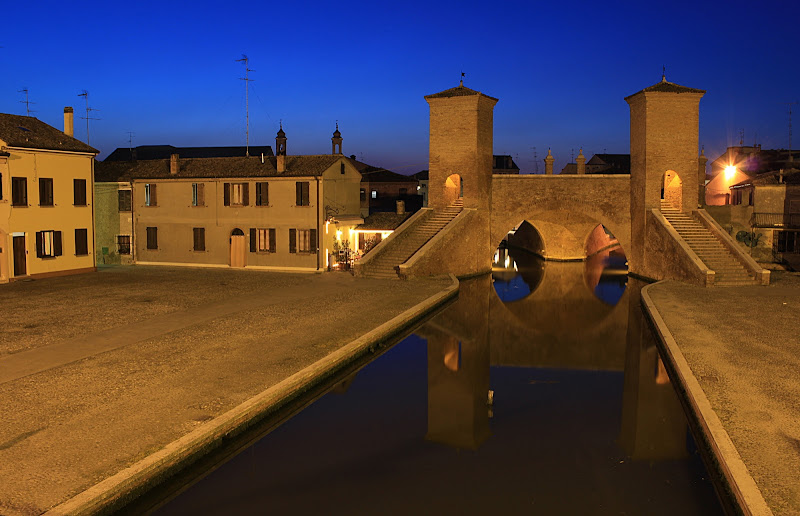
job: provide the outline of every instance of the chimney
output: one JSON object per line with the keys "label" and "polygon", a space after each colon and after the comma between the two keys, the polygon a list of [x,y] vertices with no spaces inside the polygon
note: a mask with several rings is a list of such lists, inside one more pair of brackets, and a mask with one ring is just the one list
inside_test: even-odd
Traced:
{"label": "chimney", "polygon": [[170,174],[173,175],[177,175],[179,170],[179,154],[171,154],[170,159]]}
{"label": "chimney", "polygon": [[64,133],[70,137],[74,137],[73,118],[74,116],[72,107],[64,107]]}
{"label": "chimney", "polygon": [[285,159],[286,161],[286,157],[284,154],[280,154],[276,156],[276,163],[277,173],[281,173],[285,172],[286,168]]}
{"label": "chimney", "polygon": [[396,211],[397,215],[404,215],[405,213],[405,203],[403,200],[400,200],[396,201]]}
{"label": "chimney", "polygon": [[545,159],[544,158],[545,164],[545,174],[547,175],[551,175],[553,174],[553,170],[554,158],[551,153],[551,149],[548,149],[548,153]]}
{"label": "chimney", "polygon": [[579,151],[579,155],[576,159],[577,169],[577,174],[581,175],[585,174],[585,163],[586,159],[582,153],[582,147]]}

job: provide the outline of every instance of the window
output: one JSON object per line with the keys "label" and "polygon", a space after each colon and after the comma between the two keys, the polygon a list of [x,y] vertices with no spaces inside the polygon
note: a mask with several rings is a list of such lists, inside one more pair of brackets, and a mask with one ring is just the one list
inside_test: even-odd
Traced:
{"label": "window", "polygon": [[158,250],[157,227],[147,227],[146,230],[147,240],[146,245],[147,249],[154,250]]}
{"label": "window", "polygon": [[250,252],[267,252],[272,253],[276,252],[276,228],[250,228]]}
{"label": "window", "polygon": [[61,231],[48,230],[36,232],[36,245],[37,257],[44,258],[49,258],[63,255],[62,254],[62,240]]}
{"label": "window", "polygon": [[145,184],[145,206],[157,206],[157,195],[156,184]]}
{"label": "window", "polygon": [[88,255],[88,229],[75,229],[75,252],[76,256]]}
{"label": "window", "polygon": [[39,190],[39,206],[54,206],[53,193],[53,178],[38,178]]}
{"label": "window", "polygon": [[204,183],[192,183],[192,206],[204,206]]}
{"label": "window", "polygon": [[309,197],[309,182],[296,182],[296,206],[310,206]]}
{"label": "window", "polygon": [[774,244],[777,252],[782,253],[800,253],[800,232],[796,231],[776,231],[777,235],[774,235]]}
{"label": "window", "polygon": [[119,212],[127,212],[131,211],[132,199],[132,194],[131,190],[119,190],[118,192]]}
{"label": "window", "polygon": [[86,206],[87,204],[86,179],[73,179],[74,193],[74,205],[79,206]]}
{"label": "window", "polygon": [[341,175],[344,175],[345,173],[345,165],[346,164],[342,163],[340,165],[340,171]]}
{"label": "window", "polygon": [[118,253],[122,255],[123,254],[127,255],[131,254],[131,239],[130,235],[118,235],[117,238]]}
{"label": "window", "polygon": [[317,241],[315,229],[306,230],[302,229],[290,229],[289,240],[290,253],[315,253],[317,249],[316,246]]}
{"label": "window", "polygon": [[245,206],[249,205],[249,183],[224,183],[224,206]]}
{"label": "window", "polygon": [[256,182],[256,206],[269,206],[268,184],[267,182]]}
{"label": "window", "polygon": [[376,190],[372,190],[371,193],[371,198],[373,199],[377,199],[377,192]]}
{"label": "window", "polygon": [[193,228],[193,251],[205,251],[205,228]]}
{"label": "window", "polygon": [[364,189],[360,189],[360,200],[362,201],[366,201],[366,190]]}
{"label": "window", "polygon": [[28,206],[27,193],[27,178],[23,177],[12,177],[12,206]]}

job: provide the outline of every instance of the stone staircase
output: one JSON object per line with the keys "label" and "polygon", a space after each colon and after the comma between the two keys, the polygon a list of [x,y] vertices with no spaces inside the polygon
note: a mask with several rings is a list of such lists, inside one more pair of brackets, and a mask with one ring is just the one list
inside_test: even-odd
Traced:
{"label": "stone staircase", "polygon": [[463,210],[463,200],[459,198],[446,208],[440,210],[436,210],[421,223],[405,231],[402,240],[391,242],[388,248],[379,255],[371,265],[369,271],[365,271],[364,276],[371,278],[398,279],[397,267],[409,259],[422,247]]}
{"label": "stone staircase", "polygon": [[728,286],[751,285],[757,283],[755,279],[744,266],[723,244],[717,237],[700,222],[690,215],[679,211],[662,199],[661,204],[661,212],[683,239],[708,268],[715,272],[714,286]]}

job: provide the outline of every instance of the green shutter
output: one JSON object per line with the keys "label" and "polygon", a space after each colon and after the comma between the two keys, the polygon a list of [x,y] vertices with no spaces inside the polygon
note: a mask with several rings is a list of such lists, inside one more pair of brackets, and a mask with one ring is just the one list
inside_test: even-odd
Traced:
{"label": "green shutter", "polygon": [[256,228],[250,228],[249,232],[250,238],[250,252],[254,253],[255,252],[257,251],[257,232]]}
{"label": "green shutter", "polygon": [[54,252],[54,256],[62,256],[62,231],[55,231],[53,241]]}
{"label": "green shutter", "polygon": [[40,231],[35,233],[36,239],[36,251],[37,257],[41,258],[43,255],[43,232]]}
{"label": "green shutter", "polygon": [[302,183],[297,181],[296,186],[296,205],[298,206],[302,206]]}
{"label": "green shutter", "polygon": [[276,232],[275,228],[270,228],[269,231],[269,252],[273,253],[276,252]]}
{"label": "green shutter", "polygon": [[309,248],[310,252],[316,253],[318,249],[317,242],[317,230],[315,229],[311,229],[310,232],[310,237]]}
{"label": "green shutter", "polygon": [[242,186],[242,205],[244,206],[248,206],[249,204],[249,183],[243,183]]}
{"label": "green shutter", "polygon": [[296,229],[290,229],[289,232],[289,252],[291,253],[295,253],[297,252],[296,235]]}
{"label": "green shutter", "polygon": [[224,183],[224,206],[230,206],[230,183]]}

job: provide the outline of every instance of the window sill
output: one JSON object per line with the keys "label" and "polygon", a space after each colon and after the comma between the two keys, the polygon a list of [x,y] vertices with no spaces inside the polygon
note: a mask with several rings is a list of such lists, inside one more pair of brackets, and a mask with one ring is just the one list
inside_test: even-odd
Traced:
{"label": "window sill", "polygon": [[191,252],[196,253],[203,253],[208,252],[205,249],[201,250],[196,249],[192,249]]}
{"label": "window sill", "polygon": [[277,252],[275,251],[270,251],[258,250],[260,251],[255,251],[255,254],[262,255],[267,255],[274,254]]}
{"label": "window sill", "polygon": [[39,204],[38,206],[41,208],[53,208],[57,206],[58,205],[52,204]]}
{"label": "window sill", "polygon": [[158,205],[144,205],[143,207],[147,208],[158,207]]}
{"label": "window sill", "polygon": [[255,206],[259,208],[268,208],[273,207],[273,205],[265,204],[256,204]]}
{"label": "window sill", "polygon": [[204,208],[208,206],[204,205],[196,205],[192,204],[194,205],[189,205],[190,208]]}
{"label": "window sill", "polygon": [[74,207],[87,207],[90,205],[86,204],[73,204]]}
{"label": "window sill", "polygon": [[21,208],[26,208],[31,206],[27,204],[26,204],[12,204],[12,207]]}

